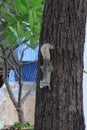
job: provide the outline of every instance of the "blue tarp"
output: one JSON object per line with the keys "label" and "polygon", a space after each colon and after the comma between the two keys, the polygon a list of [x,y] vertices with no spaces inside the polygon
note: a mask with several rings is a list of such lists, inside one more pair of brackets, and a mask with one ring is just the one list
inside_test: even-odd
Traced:
{"label": "blue tarp", "polygon": [[[22,80],[25,81],[36,81],[37,74],[37,70],[38,64],[36,63],[32,63],[34,64],[23,66],[22,67]],[[25,62],[29,62],[38,60],[38,51],[39,47],[38,44],[34,50],[30,48],[29,47],[26,51],[25,49],[24,55],[22,60],[23,64]],[[24,49],[24,48],[28,47],[24,44],[22,45],[17,48],[18,50],[18,58],[20,61],[21,54]],[[9,80],[10,82],[17,81],[17,79],[13,70],[10,71]]]}
{"label": "blue tarp", "polygon": [[[22,66],[22,80],[24,81],[28,81],[35,82],[37,77],[37,70],[38,64],[37,63],[33,63],[33,64]],[[15,75],[15,79],[17,82],[17,77]],[[27,62],[22,62],[25,63]]]}

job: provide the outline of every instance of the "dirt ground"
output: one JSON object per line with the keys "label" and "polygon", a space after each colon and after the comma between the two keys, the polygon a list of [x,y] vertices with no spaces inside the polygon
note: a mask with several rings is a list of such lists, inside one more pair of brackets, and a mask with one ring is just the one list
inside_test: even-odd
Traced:
{"label": "dirt ground", "polygon": [[[0,95],[0,128],[1,128],[5,125],[9,125],[7,124],[11,125],[15,123],[16,122],[18,122],[18,119],[16,109],[15,109],[13,104],[11,100],[10,99],[9,94],[8,96],[7,91],[5,87],[4,89],[0,91],[1,92]],[[34,119],[35,105],[35,89],[33,89],[31,93],[27,99],[26,100],[24,104],[23,103],[23,108],[26,122],[27,121],[29,121],[32,126],[34,125]],[[27,89],[28,91],[29,85],[30,84],[26,84],[25,86],[24,84],[24,91],[26,92]],[[16,89],[14,90],[16,94],[17,94],[16,90],[17,91]],[[15,85],[11,86],[14,88],[15,88]]]}

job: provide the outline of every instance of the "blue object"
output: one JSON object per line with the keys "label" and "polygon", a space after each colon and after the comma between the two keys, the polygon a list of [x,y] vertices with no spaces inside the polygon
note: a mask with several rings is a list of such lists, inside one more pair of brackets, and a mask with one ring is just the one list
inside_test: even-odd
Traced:
{"label": "blue object", "polygon": [[[28,81],[35,82],[37,77],[37,75],[38,63],[32,63],[34,64],[26,65],[22,66],[22,80],[24,81]],[[34,50],[30,48],[29,48],[24,51],[24,55],[22,61],[24,63],[28,63],[26,62],[30,63],[29,62],[38,60],[38,52],[39,46],[38,44]],[[17,48],[18,52],[18,59],[20,60],[21,55],[23,50],[28,46],[24,44],[23,44],[21,45]],[[9,76],[9,81],[11,82],[15,81],[19,81],[18,80],[13,70],[11,70]]]}
{"label": "blue object", "polygon": [[[28,82],[31,81],[31,82],[35,82],[37,77],[37,68],[38,68],[38,63],[34,63],[29,65],[24,65],[24,66],[22,66],[22,81],[28,81]],[[18,81],[17,77],[15,76],[15,81]],[[27,63],[27,62],[23,62],[23,63]],[[29,63],[29,62],[28,63]]]}

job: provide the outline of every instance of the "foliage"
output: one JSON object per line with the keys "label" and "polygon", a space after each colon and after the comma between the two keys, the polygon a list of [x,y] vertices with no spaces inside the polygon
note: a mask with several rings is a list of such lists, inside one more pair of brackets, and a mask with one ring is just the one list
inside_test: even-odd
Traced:
{"label": "foliage", "polygon": [[23,130],[25,129],[30,130],[34,130],[34,129],[30,124],[29,122],[23,123],[25,124],[19,123],[18,122],[13,125],[9,126],[9,125],[4,127],[4,129],[3,130],[7,128],[7,127],[11,129],[9,130],[16,130],[14,129]]}
{"label": "foliage", "polygon": [[17,39],[23,38],[26,42],[27,41],[29,40],[32,45],[33,46],[34,46],[38,43],[40,31],[42,16],[43,7],[43,3],[46,1],[42,0],[12,0],[14,1],[10,0],[9,1],[7,0],[1,0],[0,3],[0,25],[2,25],[4,24],[5,26],[2,32],[1,32],[4,36],[5,34],[5,38],[4,42],[2,39],[1,43],[3,44],[7,44],[7,43],[11,45],[13,45],[17,43]]}
{"label": "foliage", "polygon": [[20,124],[22,123],[16,123],[10,127],[10,130],[14,130],[14,128],[18,128],[20,130],[24,128],[26,128],[30,130],[34,130],[33,129],[30,124],[31,123],[26,122],[28,123]]}

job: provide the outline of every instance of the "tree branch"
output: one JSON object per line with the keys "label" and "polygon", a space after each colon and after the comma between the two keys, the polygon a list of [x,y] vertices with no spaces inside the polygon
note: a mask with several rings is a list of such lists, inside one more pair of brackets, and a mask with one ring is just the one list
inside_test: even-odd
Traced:
{"label": "tree branch", "polygon": [[23,57],[24,55],[24,51],[28,49],[28,47],[27,47],[23,49],[20,60],[22,62]]}
{"label": "tree branch", "polygon": [[8,82],[7,78],[5,78],[4,81],[8,91],[10,97],[13,103],[16,108],[18,107],[18,104],[16,100],[12,90],[11,89],[10,84]]}
{"label": "tree branch", "polygon": [[17,77],[18,79],[19,77],[19,75],[17,71],[15,66],[11,64],[9,60],[6,58],[7,63],[11,66],[12,69],[13,67],[13,71],[14,70]]}
{"label": "tree branch", "polygon": [[29,65],[34,63],[38,63],[38,60],[33,61],[24,63],[22,63],[22,67],[23,66]]}
{"label": "tree branch", "polygon": [[16,59],[13,53],[13,49],[11,48],[10,47],[10,51],[12,55],[13,59],[18,66],[19,66],[19,63]]}
{"label": "tree branch", "polygon": [[32,89],[36,84],[35,82],[30,88],[29,90],[24,96],[21,101],[23,104],[25,102],[30,93]]}

